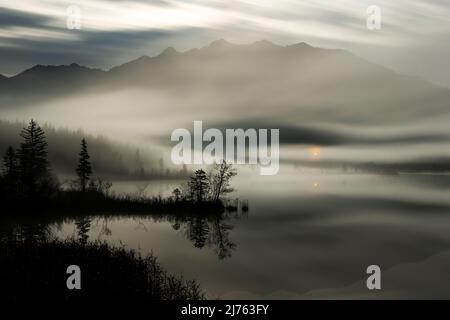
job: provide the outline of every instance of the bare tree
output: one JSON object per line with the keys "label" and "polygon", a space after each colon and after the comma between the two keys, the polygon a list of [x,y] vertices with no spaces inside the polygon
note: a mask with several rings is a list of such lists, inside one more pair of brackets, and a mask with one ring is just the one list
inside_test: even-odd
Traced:
{"label": "bare tree", "polygon": [[216,164],[214,169],[215,173],[213,175],[211,180],[212,198],[213,201],[218,201],[222,195],[224,195],[228,193],[233,192],[234,189],[231,187],[230,182],[231,178],[237,175],[236,169],[232,168],[232,163],[227,163],[224,159],[221,164]]}

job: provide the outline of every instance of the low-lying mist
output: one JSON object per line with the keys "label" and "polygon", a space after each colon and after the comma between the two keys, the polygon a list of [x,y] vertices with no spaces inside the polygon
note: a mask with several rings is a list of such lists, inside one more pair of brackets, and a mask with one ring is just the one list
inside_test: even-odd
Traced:
{"label": "low-lying mist", "polygon": [[[8,87],[0,88],[0,92],[9,88],[7,100],[0,99],[0,119],[27,121],[31,118],[74,131],[81,129],[90,134],[105,136],[123,145],[122,149],[138,148],[152,159],[162,159],[170,167],[170,133],[177,128],[192,130],[193,120],[202,120],[205,127],[228,128],[280,128],[281,157],[286,163],[307,164],[356,164],[378,162],[401,164],[426,160],[432,163],[450,157],[446,147],[450,139],[448,124],[450,117],[450,91],[430,84],[420,79],[399,75],[390,70],[370,63],[342,50],[326,50],[312,47],[304,43],[283,47],[262,41],[251,45],[234,45],[221,40],[205,47],[181,53],[169,48],[157,57],[143,57],[107,71],[92,70],[78,66],[54,67],[46,75],[52,85],[35,81],[33,88],[27,91],[32,80],[43,77],[42,67],[24,72],[22,78],[26,80],[26,85],[17,79]],[[99,153],[111,162],[110,166],[120,167],[117,155],[109,157]],[[127,168],[132,167],[133,157],[123,155],[121,160]],[[73,89],[66,88],[62,91],[60,82],[66,75]],[[20,98],[20,88],[24,89],[24,96],[35,96],[35,100]],[[123,154],[135,154],[136,150],[129,150]],[[15,101],[13,106],[4,101]]]}
{"label": "low-lying mist", "polygon": [[[52,169],[59,175],[68,177],[74,176],[80,150],[81,139],[85,138],[88,143],[88,148],[95,176],[122,178],[169,178],[177,175],[179,172],[171,170],[152,148],[143,148],[136,145],[118,142],[104,135],[95,135],[80,129],[76,130],[71,130],[67,128],[57,127],[44,123],[42,127],[45,133],[48,145],[49,159]],[[27,126],[27,122],[9,122],[4,120],[0,120],[0,148],[3,154],[10,145],[16,150],[20,145],[22,139],[19,135],[22,129]]]}

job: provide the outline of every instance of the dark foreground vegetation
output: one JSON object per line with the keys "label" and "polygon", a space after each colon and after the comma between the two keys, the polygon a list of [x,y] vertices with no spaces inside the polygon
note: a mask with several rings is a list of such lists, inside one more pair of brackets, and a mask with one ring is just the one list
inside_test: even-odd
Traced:
{"label": "dark foreground vegetation", "polygon": [[[20,134],[22,142],[17,150],[11,147],[4,153],[0,178],[0,281],[3,292],[16,299],[53,297],[66,299],[75,298],[103,298],[176,299],[180,300],[205,298],[196,282],[169,275],[161,267],[153,255],[143,256],[131,250],[88,240],[92,214],[105,217],[131,215],[152,216],[156,219],[170,216],[173,229],[184,233],[195,247],[213,246],[219,259],[230,257],[236,246],[229,238],[229,232],[233,227],[224,222],[224,212],[247,212],[248,204],[237,200],[233,202],[224,200],[224,196],[233,191],[229,181],[237,174],[233,167],[224,161],[216,166],[208,173],[202,169],[196,170],[185,184],[173,190],[172,195],[166,198],[124,194],[118,195],[111,191],[112,183],[93,175],[94,169],[91,164],[87,141],[82,138],[78,158],[78,164],[74,169],[77,178],[66,185],[60,184],[48,159],[47,143],[44,131],[33,119],[29,124]],[[73,218],[76,226],[78,238],[64,241],[53,239],[47,221],[60,221]],[[81,268],[81,290],[70,290],[67,286],[67,268],[73,264]],[[19,219],[32,220],[39,217],[38,221],[23,224],[5,223],[9,220]]]}
{"label": "dark foreground vegetation", "polygon": [[[38,211],[53,212],[60,214],[72,211],[81,213],[84,211],[92,213],[92,211],[110,213],[119,212],[123,214],[127,213],[160,211],[173,212],[220,213],[227,209],[232,211],[233,207],[223,201],[223,196],[233,191],[230,185],[230,180],[237,174],[233,167],[224,161],[216,165],[212,171],[208,173],[201,169],[195,171],[185,185],[175,189],[171,197],[166,198],[128,195],[118,195],[110,192],[112,184],[105,180],[94,176],[86,139],[82,138],[78,159],[78,164],[75,169],[77,179],[70,182],[69,187],[63,187],[52,170],[51,165],[47,158],[48,154],[46,138],[44,131],[35,121],[31,120],[29,124],[20,134],[22,141],[17,151],[10,146],[4,154],[0,179],[0,204],[6,213],[14,213],[18,211],[28,214]],[[246,204],[243,209],[248,209]]]}
{"label": "dark foreground vegetation", "polygon": [[[154,256],[150,255],[144,257],[131,250],[118,247],[113,247],[104,243],[96,242],[83,243],[75,240],[59,241],[55,240],[37,241],[18,241],[10,239],[1,239],[0,244],[0,280],[3,292],[8,294],[8,299],[28,299],[32,298],[41,299],[50,297],[59,299],[86,298],[100,299],[113,298],[160,300],[180,300],[203,299],[204,295],[195,281],[187,281],[180,277],[169,275],[159,264]],[[66,283],[71,274],[67,272],[67,268],[72,265],[80,266],[81,273],[81,289],[69,290]]]}

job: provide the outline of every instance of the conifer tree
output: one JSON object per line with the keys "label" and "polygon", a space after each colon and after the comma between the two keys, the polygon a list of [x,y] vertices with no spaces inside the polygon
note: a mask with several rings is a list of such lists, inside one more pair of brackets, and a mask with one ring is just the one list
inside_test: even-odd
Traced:
{"label": "conifer tree", "polygon": [[9,179],[12,178],[17,178],[18,170],[18,161],[16,153],[13,148],[9,146],[3,158],[3,170],[2,172],[4,177]]}
{"label": "conifer tree", "polygon": [[195,171],[188,184],[190,193],[192,196],[194,201],[201,202],[205,200],[206,199],[209,192],[210,186],[209,180],[204,170],[200,169]]}
{"label": "conifer tree", "polygon": [[24,139],[20,146],[19,153],[20,170],[21,182],[27,192],[35,193],[40,185],[48,180],[50,175],[49,163],[47,159],[48,152],[46,138],[44,132],[37,122],[32,119],[29,123],[28,126],[21,131],[20,136]]}
{"label": "conifer tree", "polygon": [[174,201],[177,202],[181,199],[181,190],[179,188],[175,188],[172,193]]}
{"label": "conifer tree", "polygon": [[85,139],[83,138],[81,142],[81,150],[79,154],[79,161],[76,170],[79,180],[80,188],[82,192],[85,192],[87,186],[92,174],[92,169],[91,164],[89,160],[90,158],[87,147],[87,143]]}
{"label": "conifer tree", "polygon": [[2,180],[1,178],[4,189],[2,190],[7,193],[8,196],[13,196],[17,194],[19,183],[18,178],[19,180],[18,162],[16,153],[12,147],[10,146],[3,157]]}

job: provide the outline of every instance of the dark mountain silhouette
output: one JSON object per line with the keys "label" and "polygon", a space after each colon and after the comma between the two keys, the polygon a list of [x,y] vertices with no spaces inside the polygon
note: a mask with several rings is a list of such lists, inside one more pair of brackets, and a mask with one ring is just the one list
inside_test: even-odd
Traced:
{"label": "dark mountain silhouette", "polygon": [[6,81],[0,82],[1,86],[0,91],[6,101],[15,104],[18,102],[32,102],[32,99],[46,99],[50,94],[53,98],[74,93],[87,88],[98,80],[104,72],[98,69],[92,69],[73,63],[69,65],[51,66],[37,65],[16,75],[6,79]]}
{"label": "dark mountain silhouette", "polygon": [[232,44],[224,40],[218,40],[202,48],[179,52],[170,47],[155,57],[144,56],[106,71],[92,69],[74,64],[67,66],[36,66],[10,78],[0,79],[0,108],[24,106],[67,95],[89,92],[109,92],[124,88],[163,89],[177,94],[187,92],[193,95],[204,90],[217,94],[218,101],[229,101],[231,95],[239,108],[252,101],[262,109],[269,110],[283,107],[283,113],[289,120],[313,118],[326,121],[328,116],[333,121],[353,123],[401,121],[406,118],[431,116],[449,111],[450,90],[436,86],[419,78],[400,75],[386,68],[366,61],[344,50],[317,48],[302,42],[294,45],[280,46],[264,40],[248,45]]}

